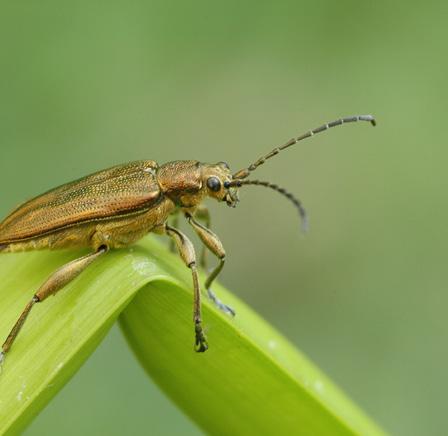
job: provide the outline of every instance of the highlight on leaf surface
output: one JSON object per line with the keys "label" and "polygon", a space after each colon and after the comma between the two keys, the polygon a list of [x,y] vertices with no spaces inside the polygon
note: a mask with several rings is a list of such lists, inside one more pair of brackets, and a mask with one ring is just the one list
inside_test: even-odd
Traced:
{"label": "highlight on leaf surface", "polygon": [[[184,412],[209,434],[280,434],[347,435],[360,434],[379,435],[383,432],[336,388],[333,383],[268,324],[235,297],[218,285],[214,286],[219,296],[236,310],[238,317],[232,318],[221,312],[205,299],[203,317],[210,345],[209,352],[199,355],[193,351],[191,324],[191,276],[182,263],[150,236],[130,249],[113,251],[93,265],[56,296],[35,307],[11,353],[7,356],[0,378],[0,434],[14,435],[20,432],[76,372],[97,346],[117,318],[133,351],[149,375]],[[50,273],[65,262],[78,256],[79,252],[65,251],[61,252],[40,252],[2,255],[0,265],[0,336],[5,336],[34,291]]]}

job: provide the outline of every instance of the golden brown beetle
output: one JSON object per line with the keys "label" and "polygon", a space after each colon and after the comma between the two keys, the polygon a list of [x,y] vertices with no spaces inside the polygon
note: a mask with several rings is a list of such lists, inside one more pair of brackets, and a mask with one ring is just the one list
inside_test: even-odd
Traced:
{"label": "golden brown beetle", "polygon": [[[340,119],[321,126],[287,142],[259,159],[248,167],[232,175],[227,163],[207,164],[196,161],[173,161],[160,166],[154,161],[139,161],[110,168],[61,186],[31,200],[18,207],[0,224],[0,251],[4,253],[47,248],[54,249],[77,247],[89,247],[94,251],[63,266],[51,275],[39,289],[27,305],[5,341],[0,352],[0,364],[10,349],[34,304],[43,301],[48,297],[55,294],[76,277],[90,264],[110,249],[124,247],[134,243],[149,232],[167,234],[175,243],[183,261],[191,270],[193,279],[195,339],[196,351],[204,352],[208,347],[201,323],[200,289],[194,247],[185,234],[167,223],[168,218],[182,212],[204,244],[220,261],[204,283],[210,298],[224,311],[233,315],[233,310],[219,301],[210,289],[212,283],[222,269],[225,261],[225,251],[218,237],[209,229],[209,213],[201,204],[205,197],[212,197],[234,208],[238,201],[238,188],[244,185],[259,185],[268,187],[282,194],[294,203],[305,223],[305,212],[300,203],[294,196],[276,185],[256,180],[245,180],[251,172],[282,150],[329,128],[356,121],[367,121],[375,125],[375,119],[368,114]],[[195,218],[205,221],[206,226],[199,223]]]}

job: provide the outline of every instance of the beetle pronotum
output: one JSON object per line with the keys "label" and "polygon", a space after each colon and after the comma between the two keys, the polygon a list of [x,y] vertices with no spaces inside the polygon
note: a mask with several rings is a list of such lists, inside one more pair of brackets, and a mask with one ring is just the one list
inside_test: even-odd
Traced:
{"label": "beetle pronotum", "polygon": [[263,156],[247,167],[232,174],[227,163],[207,164],[192,160],[169,162],[160,166],[154,161],[139,161],[117,166],[93,174],[51,190],[21,205],[0,223],[0,252],[6,253],[38,249],[53,249],[87,247],[93,249],[92,253],[72,261],[55,271],[37,291],[25,308],[3,344],[0,354],[0,364],[11,348],[34,305],[55,294],[76,277],[93,262],[111,249],[123,247],[133,244],[149,232],[165,234],[172,238],[184,263],[191,270],[194,294],[193,315],[195,334],[195,349],[199,352],[207,351],[208,345],[202,327],[200,286],[198,277],[196,256],[193,245],[185,234],[167,222],[169,217],[182,213],[207,248],[220,260],[204,283],[209,296],[219,308],[233,315],[233,310],[219,301],[211,290],[212,283],[221,271],[225,261],[225,251],[219,237],[209,229],[209,214],[206,208],[201,204],[205,197],[212,197],[234,208],[238,201],[238,189],[247,185],[257,185],[270,188],[290,199],[306,223],[306,213],[299,200],[282,188],[269,182],[246,179],[250,174],[266,161],[285,149],[309,137],[333,127],[352,122],[366,121],[375,126],[375,119],[370,115],[359,115],[339,119],[323,125],[289,141]]}

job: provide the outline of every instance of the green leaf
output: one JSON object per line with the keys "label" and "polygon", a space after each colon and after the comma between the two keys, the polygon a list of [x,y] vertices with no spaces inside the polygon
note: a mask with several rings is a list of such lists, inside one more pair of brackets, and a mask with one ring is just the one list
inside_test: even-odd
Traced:
{"label": "green leaf", "polygon": [[[327,434],[338,435],[361,434],[377,435],[383,433],[313,365],[270,326],[236,298],[218,285],[215,290],[223,300],[237,310],[237,317],[233,319],[217,310],[210,302],[204,301],[204,325],[207,330],[210,350],[202,354],[193,352],[193,339],[191,275],[186,267],[154,239],[146,238],[142,243],[129,249],[112,252],[93,265],[55,297],[36,305],[6,360],[0,378],[0,434],[17,434],[37,414],[79,368],[99,343],[118,316],[127,338],[139,360],[152,378],[188,415],[209,434]],[[56,253],[46,252],[2,255],[0,265],[0,337],[5,337],[36,289],[53,270],[83,253],[69,251]]]}

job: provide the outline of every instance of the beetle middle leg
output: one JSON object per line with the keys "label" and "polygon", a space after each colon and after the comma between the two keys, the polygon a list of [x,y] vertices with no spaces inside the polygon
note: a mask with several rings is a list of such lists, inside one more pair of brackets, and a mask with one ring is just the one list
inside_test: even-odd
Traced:
{"label": "beetle middle leg", "polygon": [[226,254],[222,244],[217,235],[210,230],[199,223],[193,218],[191,214],[187,213],[186,218],[204,244],[219,260],[219,264],[215,267],[206,280],[205,285],[209,298],[215,303],[217,307],[226,313],[235,316],[235,310],[220,301],[211,289],[212,284],[223,268]]}
{"label": "beetle middle leg", "polygon": [[43,301],[51,295],[54,295],[85,270],[90,264],[107,251],[107,247],[100,247],[97,251],[80,258],[72,261],[55,271],[41,286],[27,305],[13,327],[3,345],[0,354],[0,364],[1,364],[17,337],[34,305]]}
{"label": "beetle middle leg", "polygon": [[197,271],[196,256],[193,244],[187,237],[187,236],[180,231],[168,225],[165,225],[165,233],[173,239],[178,249],[180,255],[185,264],[191,271],[193,280],[194,300],[193,318],[195,326],[195,348],[197,352],[203,352],[207,350],[208,346],[206,338],[202,328],[201,305],[201,298],[198,274]]}

